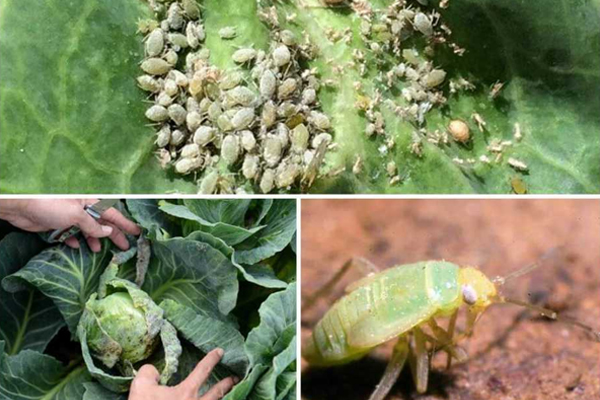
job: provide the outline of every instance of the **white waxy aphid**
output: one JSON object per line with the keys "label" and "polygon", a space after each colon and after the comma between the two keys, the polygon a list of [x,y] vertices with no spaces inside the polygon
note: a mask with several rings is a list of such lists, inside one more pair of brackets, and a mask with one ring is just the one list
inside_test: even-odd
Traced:
{"label": "white waxy aphid", "polygon": [[189,83],[189,80],[187,76],[179,70],[174,69],[170,71],[168,75],[167,74],[168,79],[173,79],[178,86],[183,87],[187,87]]}
{"label": "white waxy aphid", "polygon": [[282,145],[283,149],[287,148],[287,147],[289,143],[289,129],[286,124],[282,123],[278,123],[280,124],[277,124],[276,135],[280,138]]}
{"label": "white waxy aphid", "polygon": [[263,173],[263,174],[260,181],[260,185],[259,185],[262,192],[266,194],[272,191],[272,190],[274,186],[275,175],[275,171],[271,169],[266,169]]}
{"label": "white waxy aphid", "polygon": [[199,190],[199,194],[212,194],[215,192],[219,178],[218,171],[214,170],[209,173],[205,175],[201,182]]}
{"label": "white waxy aphid", "polygon": [[189,46],[187,38],[185,35],[178,33],[169,33],[167,37],[168,37],[169,44],[170,43],[176,48],[184,49],[188,47]]}
{"label": "white waxy aphid", "polygon": [[352,171],[353,174],[356,175],[360,174],[362,172],[363,162],[361,157],[357,155],[355,163],[353,164]]}
{"label": "white waxy aphid", "polygon": [[279,45],[272,53],[273,60],[276,66],[280,67],[285,65],[289,63],[291,59],[291,54],[288,47],[285,45]]}
{"label": "white waxy aphid", "polygon": [[444,82],[446,76],[446,72],[444,70],[438,69],[433,69],[426,75],[423,83],[424,83],[427,88],[433,88],[437,86],[438,86]]}
{"label": "white waxy aphid", "polygon": [[249,130],[245,130],[240,132],[241,142],[241,144],[244,150],[249,151],[253,150],[255,148],[256,144],[256,140],[253,133]]}
{"label": "white waxy aphid", "polygon": [[302,98],[301,100],[302,104],[307,105],[313,104],[316,100],[316,93],[315,89],[311,88],[306,88],[302,93]]}
{"label": "white waxy aphid", "polygon": [[213,122],[217,121],[219,117],[223,112],[220,102],[216,101],[213,101],[208,108],[207,112],[209,120]]}
{"label": "white waxy aphid", "polygon": [[183,0],[181,1],[182,5],[184,14],[190,19],[195,20],[199,19],[201,15],[200,9],[197,3],[197,0]]}
{"label": "white waxy aphid", "polygon": [[268,99],[272,98],[277,88],[277,79],[274,73],[269,69],[265,69],[260,78],[259,87],[260,93],[263,98]]}
{"label": "white waxy aphid", "polygon": [[252,104],[256,101],[256,95],[253,91],[248,88],[244,86],[238,86],[226,92],[226,96],[232,101],[234,105],[250,106]]}
{"label": "white waxy aphid", "polygon": [[190,81],[189,82],[189,88],[188,90],[191,95],[195,97],[200,97],[204,90],[204,79],[200,73],[196,72],[192,77]]}
{"label": "white waxy aphid", "polygon": [[297,40],[296,36],[292,31],[288,30],[282,30],[280,33],[280,38],[282,43],[288,46],[293,46],[297,44]]}
{"label": "white waxy aphid", "polygon": [[237,160],[239,156],[240,151],[239,140],[237,136],[233,135],[227,135],[223,140],[221,146],[221,158],[229,165],[234,164]]}
{"label": "white waxy aphid", "polygon": [[386,167],[386,171],[388,175],[388,176],[392,177],[396,175],[397,171],[397,167],[395,161],[391,161],[387,163]]}
{"label": "white waxy aphid", "polygon": [[243,80],[243,76],[241,72],[235,71],[229,71],[220,78],[219,83],[219,88],[223,90],[229,90],[234,88],[238,86]]}
{"label": "white waxy aphid", "polygon": [[197,34],[197,29],[194,22],[189,22],[186,27],[186,38],[188,45],[191,49],[196,49],[199,45],[199,40]]}
{"label": "white waxy aphid", "polygon": [[310,134],[307,128],[304,124],[299,124],[292,130],[291,134],[291,138],[292,150],[300,153],[304,152],[307,148]]}
{"label": "white waxy aphid", "polygon": [[433,25],[431,17],[428,17],[425,13],[419,12],[415,15],[413,22],[415,28],[424,35],[428,37],[433,35]]}
{"label": "white waxy aphid", "polygon": [[154,57],[159,55],[162,53],[164,46],[164,33],[162,29],[156,28],[148,35],[145,46],[146,54],[150,57]]}
{"label": "white waxy aphid", "polygon": [[291,101],[283,101],[285,102],[281,103],[277,109],[277,113],[279,117],[284,118],[288,118],[298,113],[298,108],[296,104],[295,104]]}
{"label": "white waxy aphid", "polygon": [[286,188],[292,185],[300,174],[301,173],[301,169],[299,165],[292,162],[282,162],[278,167],[276,173],[276,184],[278,188]]}
{"label": "white waxy aphid", "polygon": [[234,129],[234,125],[232,123],[230,115],[226,112],[225,112],[218,116],[216,123],[220,130],[226,132],[230,131]]}
{"label": "white waxy aphid", "polygon": [[176,130],[172,132],[170,144],[175,146],[179,146],[181,144],[185,142],[186,136],[185,132],[181,130]]}
{"label": "white waxy aphid", "polygon": [[166,94],[172,97],[174,97],[178,94],[179,90],[177,83],[172,79],[167,79],[164,81],[164,85],[163,89]]}
{"label": "white waxy aphid", "polygon": [[259,161],[259,157],[256,155],[248,154],[244,157],[244,161],[242,167],[242,171],[245,178],[250,180],[256,177],[258,173],[260,165]]}
{"label": "white waxy aphid", "polygon": [[510,166],[516,170],[521,171],[526,171],[528,170],[528,166],[524,162],[517,159],[510,157],[507,161]]}
{"label": "white waxy aphid", "polygon": [[181,150],[181,154],[180,152],[181,157],[186,158],[192,158],[199,157],[201,153],[199,145],[198,145],[194,143],[193,143],[185,145]]}
{"label": "white waxy aphid", "polygon": [[165,32],[169,31],[170,27],[168,22],[166,19],[160,22],[160,28]]}
{"label": "white waxy aphid", "polygon": [[171,65],[171,66],[175,66],[177,64],[178,60],[178,56],[176,51],[172,49],[169,49],[164,55],[163,57],[167,63]]}
{"label": "white waxy aphid", "polygon": [[263,146],[263,157],[268,166],[272,167],[276,166],[281,158],[283,149],[282,143],[279,137],[274,135],[269,135],[265,140]]}
{"label": "white waxy aphid", "polygon": [[448,127],[448,131],[451,135],[455,141],[462,143],[468,142],[470,138],[470,130],[467,124],[464,121],[456,119],[458,120],[453,120],[449,123]]}
{"label": "white waxy aphid", "polygon": [[159,92],[161,88],[161,86],[160,82],[156,79],[149,75],[142,75],[138,77],[137,76],[137,81],[138,85],[142,90],[154,93]]}
{"label": "white waxy aphid", "polygon": [[172,69],[172,65],[166,61],[160,58],[149,58],[144,60],[141,65],[141,69],[148,74],[153,75],[163,75],[167,73]]}
{"label": "white waxy aphid", "polygon": [[245,107],[238,110],[235,114],[231,120],[232,125],[235,130],[241,130],[247,128],[253,121],[255,117],[255,113],[253,108],[249,107]]}
{"label": "white waxy aphid", "polygon": [[193,171],[202,168],[202,159],[198,157],[195,158],[182,158],[178,160],[175,164],[175,168],[176,172],[183,175],[188,174]]}
{"label": "white waxy aphid", "polygon": [[287,78],[289,79],[286,79],[279,85],[278,90],[278,98],[281,99],[285,99],[291,96],[297,88],[298,84],[296,79],[292,78]]}
{"label": "white waxy aphid", "polygon": [[327,144],[331,143],[332,139],[331,135],[327,133],[320,133],[313,138],[311,144],[312,148],[316,149],[320,146],[322,142],[326,142]]}
{"label": "white waxy aphid", "polygon": [[172,105],[168,107],[168,111],[169,117],[176,125],[183,125],[186,120],[187,112],[184,107],[179,104],[172,104]]}
{"label": "white waxy aphid", "polygon": [[516,123],[514,124],[513,133],[514,140],[518,142],[522,140],[523,135],[522,134],[521,128],[519,123]]}
{"label": "white waxy aphid", "polygon": [[[419,54],[417,50],[413,48],[409,48],[411,49],[406,49],[402,50],[402,57],[410,64],[414,65],[418,65],[420,62]],[[408,66],[405,70],[405,74],[407,72],[409,67]]]}
{"label": "white waxy aphid", "polygon": [[173,98],[166,93],[164,92],[160,92],[156,99],[156,103],[161,106],[166,107],[170,106],[173,102]]}
{"label": "white waxy aphid", "polygon": [[[208,113],[208,111],[210,107],[213,103],[213,101],[207,98],[203,98],[198,105],[198,110],[201,114]],[[190,109],[188,105],[188,110]]]}
{"label": "white waxy aphid", "polygon": [[485,129],[487,124],[483,117],[478,113],[473,113],[471,117],[476,123],[480,132],[484,132]]}
{"label": "white waxy aphid", "polygon": [[186,125],[189,131],[194,132],[200,127],[202,121],[202,117],[199,111],[192,111],[187,113],[186,118]]}
{"label": "white waxy aphid", "polygon": [[331,123],[328,116],[320,112],[316,111],[311,111],[308,120],[310,123],[318,129],[323,130],[327,130],[331,128]]}
{"label": "white waxy aphid", "polygon": [[277,115],[277,108],[273,101],[269,100],[263,106],[261,114],[261,121],[262,125],[266,128],[270,128],[276,121]]}
{"label": "white waxy aphid", "polygon": [[215,138],[216,129],[212,127],[208,126],[201,126],[194,132],[193,142],[200,146],[204,146],[211,142]]}
{"label": "white waxy aphid", "polygon": [[159,105],[155,105],[146,110],[145,117],[154,122],[161,122],[167,120],[169,117],[167,109],[164,107]]}
{"label": "white waxy aphid", "polygon": [[169,126],[170,125],[164,125],[157,133],[156,143],[157,147],[162,148],[166,147],[169,143],[171,138],[171,130]]}
{"label": "white waxy aphid", "polygon": [[200,106],[197,100],[193,97],[188,97],[186,100],[185,106],[188,113],[191,112],[197,112],[201,113]]}
{"label": "white waxy aphid", "polygon": [[231,26],[221,28],[218,32],[218,33],[221,39],[232,39],[236,37],[237,36],[237,32],[236,28]]}
{"label": "white waxy aphid", "polygon": [[243,64],[248,62],[254,59],[255,58],[257,53],[255,49],[249,48],[243,48],[234,52],[232,56],[232,60],[237,63]]}
{"label": "white waxy aphid", "polygon": [[178,2],[173,2],[169,7],[166,20],[168,23],[170,28],[177,30],[181,29],[183,25],[184,21],[182,14],[182,10]]}
{"label": "white waxy aphid", "polygon": [[376,133],[377,129],[376,125],[372,123],[368,123],[366,126],[365,131],[366,136],[369,137]]}

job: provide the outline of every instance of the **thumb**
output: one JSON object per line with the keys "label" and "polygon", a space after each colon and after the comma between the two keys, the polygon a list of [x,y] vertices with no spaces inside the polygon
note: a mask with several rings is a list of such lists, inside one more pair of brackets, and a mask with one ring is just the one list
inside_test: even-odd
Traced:
{"label": "thumb", "polygon": [[110,236],[113,232],[113,228],[109,226],[103,225],[99,223],[92,217],[82,210],[80,215],[78,213],[77,223],[84,235],[96,238],[101,238]]}
{"label": "thumb", "polygon": [[149,387],[153,387],[158,386],[160,375],[157,369],[153,365],[149,364],[144,364],[140,369],[136,375],[132,383],[132,390],[137,386]]}

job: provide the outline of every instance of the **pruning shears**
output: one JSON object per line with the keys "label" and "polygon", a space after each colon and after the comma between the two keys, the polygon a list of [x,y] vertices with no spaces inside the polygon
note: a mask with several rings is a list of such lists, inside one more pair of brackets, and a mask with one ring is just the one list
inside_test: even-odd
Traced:
{"label": "pruning shears", "polygon": [[[117,203],[119,199],[105,199],[97,202],[91,205],[86,205],[83,207],[85,212],[96,220],[100,219],[103,213]],[[69,238],[79,233],[80,231],[80,227],[75,225],[68,228],[55,230],[51,232],[47,240],[51,243],[63,242]]]}

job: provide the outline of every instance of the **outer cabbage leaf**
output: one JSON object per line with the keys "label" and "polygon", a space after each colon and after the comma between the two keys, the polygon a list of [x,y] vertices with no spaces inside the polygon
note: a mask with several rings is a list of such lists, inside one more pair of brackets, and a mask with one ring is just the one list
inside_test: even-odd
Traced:
{"label": "outer cabbage leaf", "polygon": [[127,395],[115,393],[107,389],[96,383],[84,383],[85,391],[83,400],[127,400]]}
{"label": "outer cabbage leaf", "polygon": [[101,251],[97,253],[92,252],[85,241],[80,240],[80,249],[73,249],[65,245],[60,245],[46,249],[30,260],[22,269],[3,279],[2,284],[3,288],[11,293],[26,289],[26,282],[34,286],[55,303],[62,315],[73,337],[75,336],[77,324],[90,295],[96,291],[101,275],[111,259],[110,246],[107,241],[103,241]]}
{"label": "outer cabbage leaf", "polygon": [[[0,320],[4,322],[0,326],[0,339],[5,341],[7,354],[12,355],[23,349],[28,349],[42,352],[58,331],[64,325],[64,321],[54,303],[32,287],[16,293],[9,293],[0,287]],[[34,234],[19,233],[15,232],[8,235],[0,241],[0,280],[17,271],[47,246]]]}

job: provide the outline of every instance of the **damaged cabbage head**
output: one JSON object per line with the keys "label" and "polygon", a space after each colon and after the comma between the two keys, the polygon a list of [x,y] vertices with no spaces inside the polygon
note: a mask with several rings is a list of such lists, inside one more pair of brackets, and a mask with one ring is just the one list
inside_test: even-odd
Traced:
{"label": "damaged cabbage head", "polygon": [[174,327],[164,318],[164,311],[144,292],[132,282],[122,279],[116,278],[117,267],[114,263],[104,272],[98,292],[91,295],[87,303],[78,327],[78,336],[84,350],[88,347],[91,355],[109,369],[116,368],[124,376],[133,376],[135,372],[135,364],[148,358],[155,350],[159,341],[159,334],[162,339],[166,362],[161,375],[161,383],[165,384],[177,369],[178,359],[181,353],[181,346]]}

